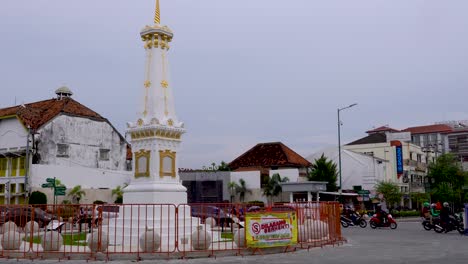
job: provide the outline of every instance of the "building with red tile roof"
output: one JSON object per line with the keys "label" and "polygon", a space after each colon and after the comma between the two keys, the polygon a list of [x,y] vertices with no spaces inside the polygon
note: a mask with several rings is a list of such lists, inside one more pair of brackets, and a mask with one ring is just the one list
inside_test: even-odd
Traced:
{"label": "building with red tile roof", "polygon": [[399,130],[392,128],[387,125],[384,126],[383,126],[370,130],[366,131],[366,133],[371,134],[377,133],[394,132],[400,132]]}
{"label": "building with red tile roof", "polygon": [[274,142],[270,143],[260,143],[253,147],[231,162],[228,166],[233,170],[245,170],[262,168],[265,169],[292,168],[301,168],[310,167],[311,163],[281,142]]}
{"label": "building with red tile roof", "polygon": [[[127,161],[127,143],[125,139],[108,120],[96,112],[71,98],[72,92],[66,87],[62,87],[56,90],[56,98],[39,101],[0,109],[0,188],[6,188],[11,190],[8,195],[0,194],[0,204],[7,203],[23,203],[26,194],[34,187],[38,187],[45,178],[58,177],[65,185],[81,185],[85,188],[111,188],[113,181],[112,177],[100,182],[98,177],[105,177],[106,171],[127,171],[132,160]],[[85,181],[88,177],[91,181]],[[80,176],[74,178],[75,174]]]}

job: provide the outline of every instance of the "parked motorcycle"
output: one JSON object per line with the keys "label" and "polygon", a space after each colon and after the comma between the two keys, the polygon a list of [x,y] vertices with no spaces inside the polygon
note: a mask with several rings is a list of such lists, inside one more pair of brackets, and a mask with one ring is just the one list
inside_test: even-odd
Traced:
{"label": "parked motorcycle", "polygon": [[374,229],[378,227],[390,227],[391,229],[395,229],[397,228],[397,224],[391,214],[387,214],[386,219],[386,220],[383,224],[380,218],[379,218],[375,213],[371,219],[370,218],[369,224],[372,229]]}
{"label": "parked motorcycle", "polygon": [[449,223],[443,224],[445,223],[440,222],[434,226],[434,231],[438,233],[446,232],[445,233],[455,230],[457,230],[460,234],[464,234],[466,232],[465,231],[462,218],[460,216],[456,215],[452,216],[450,216],[450,220]]}
{"label": "parked motorcycle", "polygon": [[349,218],[346,216],[342,214],[340,218],[341,225],[345,228],[346,228],[349,226],[360,226],[361,228],[365,228],[367,225],[367,221],[360,215],[356,213],[355,215],[354,213],[354,218]]}

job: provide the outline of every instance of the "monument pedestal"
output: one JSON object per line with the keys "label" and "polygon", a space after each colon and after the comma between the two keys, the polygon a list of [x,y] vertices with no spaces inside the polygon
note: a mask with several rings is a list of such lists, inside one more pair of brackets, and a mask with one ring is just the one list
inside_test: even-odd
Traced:
{"label": "monument pedestal", "polygon": [[186,204],[187,202],[187,196],[186,189],[181,183],[177,182],[166,182],[144,181],[134,181],[124,189],[123,201],[127,204],[175,204],[173,205]]}

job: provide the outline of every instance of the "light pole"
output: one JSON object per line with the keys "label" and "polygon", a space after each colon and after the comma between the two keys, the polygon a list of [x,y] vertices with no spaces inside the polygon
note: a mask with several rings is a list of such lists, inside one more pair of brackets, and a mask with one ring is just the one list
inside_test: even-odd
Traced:
{"label": "light pole", "polygon": [[350,108],[357,105],[357,103],[354,103],[350,105],[345,107],[339,108],[337,109],[338,129],[338,145],[339,163],[339,179],[340,183],[339,190],[339,195],[340,203],[342,200],[342,179],[341,160],[341,137],[340,130],[341,124],[340,115],[340,111]]}

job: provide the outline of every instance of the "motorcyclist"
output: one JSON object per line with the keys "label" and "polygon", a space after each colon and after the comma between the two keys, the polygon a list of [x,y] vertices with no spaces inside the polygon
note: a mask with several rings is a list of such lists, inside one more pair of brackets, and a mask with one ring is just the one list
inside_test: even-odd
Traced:
{"label": "motorcyclist", "polygon": [[428,219],[430,218],[430,214],[429,212],[430,208],[430,204],[428,202],[424,202],[423,205],[423,207],[421,213],[421,217],[425,217],[423,218]]}
{"label": "motorcyclist", "polygon": [[387,221],[387,214],[382,208],[381,204],[378,204],[376,207],[376,214],[380,221],[383,226]]}
{"label": "motorcyclist", "polygon": [[446,234],[449,230],[450,232],[449,228],[451,223],[450,215],[451,217],[452,213],[450,209],[449,204],[448,202],[444,202],[443,205],[441,212],[440,210],[440,215],[442,226],[444,227]]}

